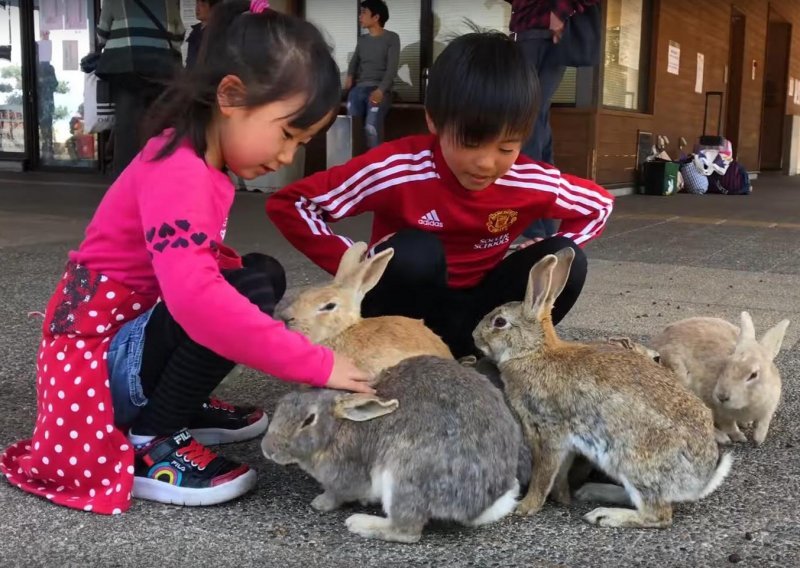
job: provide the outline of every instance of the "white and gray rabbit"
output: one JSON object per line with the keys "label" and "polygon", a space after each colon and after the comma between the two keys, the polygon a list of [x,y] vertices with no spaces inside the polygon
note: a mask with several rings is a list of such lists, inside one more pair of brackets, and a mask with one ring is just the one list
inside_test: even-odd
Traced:
{"label": "white and gray rabbit", "polygon": [[432,519],[452,521],[473,527],[499,520],[514,510],[519,490],[517,471],[522,432],[498,390],[477,372],[454,361],[433,356],[417,356],[384,370],[377,379],[377,395],[349,394],[323,389],[305,389],[289,393],[280,400],[261,448],[265,456],[280,465],[297,464],[320,483],[325,491],[314,499],[311,506],[320,511],[331,511],[348,502],[380,502],[387,517],[355,513],[346,520],[347,529],[361,537],[408,543],[419,541],[424,526]]}
{"label": "white and gray rabbit", "polygon": [[563,341],[557,336],[550,313],[568,278],[575,251],[569,248],[545,257],[532,268],[524,301],[505,304],[484,317],[473,334],[477,346],[498,363],[509,404],[521,421],[524,435],[533,455],[533,472],[528,491],[516,512],[527,515],[537,513],[554,484],[564,476],[574,454],[585,456],[623,487],[607,484],[587,484],[575,494],[581,500],[601,500],[632,506],[636,508],[597,508],[583,518],[594,525],[613,527],[666,527],[672,523],[672,502],[695,501],[712,493],[722,482],[731,467],[731,455],[721,455],[715,441],[712,414],[702,401],[675,380],[671,372],[638,352],[617,347]]}
{"label": "white and gray rabbit", "polygon": [[754,325],[750,314],[745,311],[740,314],[741,328],[723,319],[707,317],[693,317],[670,324],[650,342],[661,353],[661,363],[675,372],[680,381],[698,395],[712,409],[717,429],[716,436],[719,443],[745,442],[747,438],[738,426],[753,422],[755,426],[753,441],[757,446],[764,442],[781,397],[782,383],[780,373],[774,361],[780,350],[790,320],[783,320],[764,333],[760,340],[756,338]]}

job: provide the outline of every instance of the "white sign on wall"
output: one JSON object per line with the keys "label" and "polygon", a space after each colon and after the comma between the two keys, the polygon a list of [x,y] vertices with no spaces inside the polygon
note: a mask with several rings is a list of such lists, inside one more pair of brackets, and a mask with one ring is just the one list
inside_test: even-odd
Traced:
{"label": "white sign on wall", "polygon": [[704,67],[704,54],[698,52],[697,57],[697,68],[696,72],[695,93],[703,93]]}
{"label": "white sign on wall", "polygon": [[680,65],[680,45],[676,42],[669,40],[668,63],[668,73],[676,75],[679,75]]}

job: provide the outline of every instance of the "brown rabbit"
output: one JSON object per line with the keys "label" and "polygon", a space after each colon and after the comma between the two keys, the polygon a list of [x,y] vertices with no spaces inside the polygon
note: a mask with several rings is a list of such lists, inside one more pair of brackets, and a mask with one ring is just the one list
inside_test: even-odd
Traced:
{"label": "brown rabbit", "polygon": [[365,295],[378,283],[394,253],[391,247],[370,258],[362,260],[368,246],[362,242],[356,242],[343,255],[336,275],[331,283],[301,291],[287,307],[283,308],[278,315],[291,328],[307,335],[312,341],[323,344],[351,358],[364,371],[375,376],[382,370],[392,366],[407,358],[422,355],[431,355],[452,359],[452,354],[446,344],[420,320],[397,316],[385,316],[369,318],[361,318],[361,303]]}
{"label": "brown rabbit", "polygon": [[697,397],[677,382],[671,372],[634,351],[608,346],[563,342],[556,334],[551,317],[553,304],[565,285],[574,255],[570,248],[545,257],[532,268],[524,302],[504,304],[485,317],[473,333],[477,346],[498,363],[508,400],[521,421],[533,458],[533,473],[526,497],[519,503],[517,514],[529,515],[539,511],[559,474],[563,476],[572,455],[582,454],[623,486],[587,483],[575,494],[580,500],[600,499],[620,504],[633,504],[636,508],[597,508],[583,517],[589,524],[613,527],[666,527],[672,524],[672,503],[699,500],[717,489],[729,471],[732,457],[720,454],[714,436],[712,413]]}
{"label": "brown rabbit", "polygon": [[746,435],[739,430],[739,424],[756,423],[752,441],[757,445],[763,444],[780,400],[782,387],[780,373],[774,363],[790,321],[783,320],[764,333],[761,339],[757,340],[751,315],[746,311],[741,313],[741,329],[720,318],[696,317],[672,323],[650,342],[661,354],[661,363],[675,372],[681,382],[698,395],[712,409],[717,427],[717,441],[723,444],[747,441]]}

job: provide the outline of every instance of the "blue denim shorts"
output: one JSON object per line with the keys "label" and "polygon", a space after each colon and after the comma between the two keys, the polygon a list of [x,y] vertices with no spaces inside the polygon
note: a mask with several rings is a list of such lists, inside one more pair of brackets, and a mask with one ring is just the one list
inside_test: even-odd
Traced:
{"label": "blue denim shorts", "polygon": [[118,426],[123,426],[131,424],[148,401],[143,392],[140,375],[145,337],[145,328],[152,314],[154,307],[134,319],[124,324],[112,339],[107,356],[107,361],[109,373],[109,383],[111,392],[115,421]]}

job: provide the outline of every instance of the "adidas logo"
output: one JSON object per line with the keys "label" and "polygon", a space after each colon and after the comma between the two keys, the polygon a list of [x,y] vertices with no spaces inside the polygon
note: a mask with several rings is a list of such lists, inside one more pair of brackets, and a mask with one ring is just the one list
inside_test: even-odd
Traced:
{"label": "adidas logo", "polygon": [[420,218],[418,221],[418,224],[425,226],[440,228],[444,227],[443,223],[440,220],[436,211],[437,210],[431,210]]}

